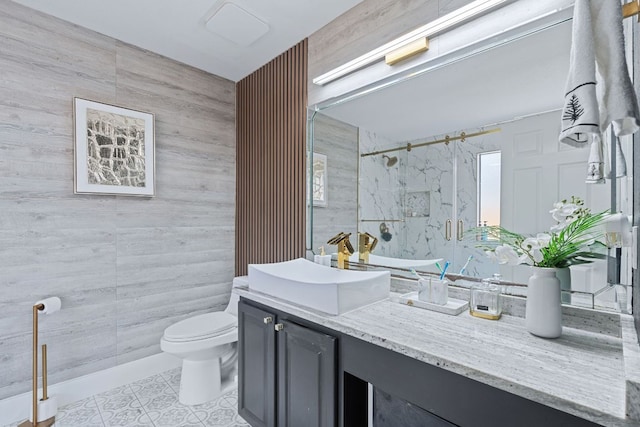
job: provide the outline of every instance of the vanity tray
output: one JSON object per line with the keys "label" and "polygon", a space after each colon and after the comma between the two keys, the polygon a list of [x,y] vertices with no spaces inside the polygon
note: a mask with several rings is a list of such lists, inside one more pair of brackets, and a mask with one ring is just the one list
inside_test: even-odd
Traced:
{"label": "vanity tray", "polygon": [[402,304],[438,312],[451,315],[457,315],[464,311],[468,308],[468,301],[449,298],[446,305],[439,305],[418,300],[418,292],[415,291],[399,297],[399,302]]}

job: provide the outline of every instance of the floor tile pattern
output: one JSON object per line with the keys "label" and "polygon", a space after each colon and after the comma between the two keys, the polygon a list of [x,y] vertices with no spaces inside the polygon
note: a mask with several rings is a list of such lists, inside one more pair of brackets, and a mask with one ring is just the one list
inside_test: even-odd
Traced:
{"label": "floor tile pattern", "polygon": [[[250,426],[237,413],[238,394],[235,385],[219,397],[202,405],[190,406],[182,405],[178,400],[178,395],[181,369],[177,368],[172,370],[137,381],[82,400],[66,406],[60,409],[56,418],[55,427],[110,427],[114,426],[131,427],[204,427],[246,427]],[[4,427],[15,427],[16,423]]]}

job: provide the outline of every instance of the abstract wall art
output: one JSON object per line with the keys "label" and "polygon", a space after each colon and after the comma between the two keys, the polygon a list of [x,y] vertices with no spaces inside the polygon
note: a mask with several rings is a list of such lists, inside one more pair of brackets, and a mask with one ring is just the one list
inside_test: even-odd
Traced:
{"label": "abstract wall art", "polygon": [[151,197],[155,195],[154,114],[124,108],[75,97],[74,102],[74,124],[75,146],[74,190],[76,194],[100,194],[146,196]]}

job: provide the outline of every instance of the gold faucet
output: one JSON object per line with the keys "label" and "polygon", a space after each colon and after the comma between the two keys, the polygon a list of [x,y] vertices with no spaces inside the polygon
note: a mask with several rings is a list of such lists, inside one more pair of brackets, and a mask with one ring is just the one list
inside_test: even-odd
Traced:
{"label": "gold faucet", "polygon": [[338,245],[338,268],[345,269],[349,269],[349,257],[354,253],[354,249],[350,242],[349,237],[351,233],[340,232],[335,236],[328,240],[327,244]]}
{"label": "gold faucet", "polygon": [[378,241],[378,239],[370,234],[365,232],[365,233],[358,233],[359,241],[358,249],[359,255],[359,262],[365,263],[369,263],[369,256],[376,246]]}

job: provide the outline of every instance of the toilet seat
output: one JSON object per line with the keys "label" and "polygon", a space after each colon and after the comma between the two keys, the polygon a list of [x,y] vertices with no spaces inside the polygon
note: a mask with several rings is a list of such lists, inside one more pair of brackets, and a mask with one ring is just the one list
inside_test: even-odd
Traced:
{"label": "toilet seat", "polygon": [[184,342],[208,339],[226,334],[237,328],[237,318],[229,313],[223,312],[213,312],[192,317],[178,322],[165,329],[163,340],[174,342]]}

